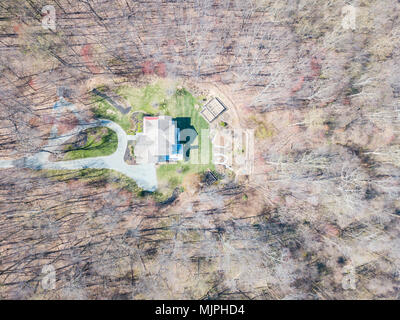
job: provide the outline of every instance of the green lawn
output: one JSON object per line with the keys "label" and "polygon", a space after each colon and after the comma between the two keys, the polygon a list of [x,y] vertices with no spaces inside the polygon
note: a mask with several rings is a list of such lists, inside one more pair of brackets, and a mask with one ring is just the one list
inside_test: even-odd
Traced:
{"label": "green lawn", "polygon": [[130,112],[141,111],[145,113],[153,115],[159,113],[158,109],[152,105],[161,104],[166,98],[165,88],[161,84],[156,82],[156,84],[148,85],[142,88],[136,88],[129,86],[122,86],[116,89],[116,93],[126,100],[132,108]]}
{"label": "green lawn", "polygon": [[96,128],[92,128],[84,131],[87,135],[87,140],[86,144],[82,147],[77,148],[72,145],[67,146],[66,150],[66,154],[63,160],[71,160],[92,157],[105,156],[110,155],[116,151],[118,143],[118,139],[116,133],[108,128],[104,127],[98,127]]}
{"label": "green lawn", "polygon": [[[124,115],[120,112],[103,98],[93,94],[92,97],[94,106],[92,110],[96,118],[108,119],[117,123],[129,134],[135,134],[136,132],[131,121],[132,114],[135,112],[140,111],[145,114],[152,115],[160,114],[162,108],[152,107],[156,104],[164,106],[166,97],[166,89],[160,81],[142,88],[137,88],[129,86],[120,86],[114,92],[127,101],[131,107],[130,113]],[[104,92],[106,90],[100,85],[97,90]],[[139,125],[138,131],[141,132],[140,125]]]}
{"label": "green lawn", "polygon": [[213,170],[215,169],[213,164],[193,164],[182,162],[174,164],[162,164],[157,167],[157,179],[159,184],[157,198],[158,201],[164,201],[171,196],[175,188],[180,187],[182,183],[185,176],[192,173],[203,173],[209,169]]}
{"label": "green lawn", "polygon": [[[202,173],[208,169],[214,169],[214,166],[209,164],[193,164],[180,162],[175,164],[165,164],[158,166],[157,171],[157,178],[162,181],[166,181],[171,182],[172,187],[176,187],[182,183],[184,176],[190,173]],[[173,185],[175,183],[176,181],[176,185]]]}
{"label": "green lawn", "polygon": [[171,99],[167,101],[167,109],[169,114],[173,117],[190,117],[192,125],[194,126],[199,134],[201,129],[208,129],[209,126],[206,120],[201,116],[199,111],[195,107],[196,104],[200,105],[201,103],[187,91],[184,89],[178,91]]}
{"label": "green lawn", "polygon": [[[132,124],[130,120],[133,113],[139,111],[149,115],[169,115],[173,117],[191,117],[192,125],[199,131],[203,128],[208,128],[208,124],[201,116],[194,106],[202,104],[201,98],[196,98],[184,89],[176,90],[165,82],[161,80],[141,88],[137,88],[125,85],[118,87],[114,92],[127,101],[131,108],[130,112],[125,115],[122,114],[101,97],[93,95],[94,108],[92,109],[96,117],[101,118],[109,119],[119,124],[126,131],[132,129]],[[101,85],[98,89],[100,91]]]}
{"label": "green lawn", "polygon": [[94,106],[92,110],[96,118],[108,119],[120,125],[128,134],[131,127],[130,114],[126,115],[121,114],[118,109],[117,109],[110,104],[104,99],[98,96],[93,95],[93,100]]}

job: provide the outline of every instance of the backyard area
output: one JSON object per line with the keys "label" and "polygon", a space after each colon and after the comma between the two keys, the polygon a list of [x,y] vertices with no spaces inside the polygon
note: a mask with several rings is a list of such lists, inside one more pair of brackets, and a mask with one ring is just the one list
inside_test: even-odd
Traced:
{"label": "backyard area", "polygon": [[214,164],[193,164],[181,162],[174,164],[165,164],[158,166],[157,171],[158,191],[163,194],[165,198],[171,195],[175,189],[181,187],[185,177],[191,174],[201,174],[205,172],[209,169],[214,170]]}
{"label": "backyard area", "polygon": [[174,117],[187,117],[191,119],[191,123],[195,128],[198,133],[203,128],[208,129],[208,124],[201,116],[195,105],[202,105],[201,98],[197,98],[185,89],[180,87],[173,83],[164,80],[160,80],[141,88],[124,85],[111,90],[103,86],[96,89],[104,93],[109,92],[118,96],[125,100],[130,107],[130,111],[123,115],[118,109],[113,106],[105,99],[97,95],[93,95],[93,106],[92,111],[97,118],[109,119],[119,124],[128,134],[132,134],[131,131],[135,129],[132,121],[132,115],[139,113],[150,116],[161,115],[166,115]]}

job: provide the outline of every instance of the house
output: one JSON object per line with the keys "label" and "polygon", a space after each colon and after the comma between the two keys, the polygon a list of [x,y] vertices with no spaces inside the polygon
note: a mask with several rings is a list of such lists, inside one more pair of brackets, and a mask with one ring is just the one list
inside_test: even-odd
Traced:
{"label": "house", "polygon": [[204,105],[202,111],[199,113],[202,115],[204,119],[210,123],[213,121],[221,114],[227,109],[226,107],[219,98],[214,98]]}
{"label": "house", "polygon": [[183,160],[183,146],[179,143],[180,137],[180,133],[176,122],[169,116],[155,116],[153,117],[147,116],[143,118],[143,133],[138,134],[134,151],[136,162],[141,164],[171,162]]}

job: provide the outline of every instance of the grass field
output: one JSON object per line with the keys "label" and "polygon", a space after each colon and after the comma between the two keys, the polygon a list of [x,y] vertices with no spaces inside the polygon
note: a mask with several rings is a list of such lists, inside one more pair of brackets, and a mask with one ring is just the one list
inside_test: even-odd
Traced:
{"label": "grass field", "polygon": [[120,113],[117,109],[110,104],[104,99],[98,96],[93,96],[93,100],[94,106],[92,110],[96,118],[107,119],[111,120],[116,123],[120,125],[128,134],[131,127],[130,115],[124,115]]}
{"label": "grass field", "polygon": [[92,128],[84,131],[85,134],[87,134],[87,141],[85,145],[81,147],[77,148],[72,145],[67,146],[66,150],[66,154],[63,160],[71,160],[92,157],[105,156],[110,155],[116,151],[118,143],[118,139],[116,133],[108,128],[102,127],[98,127],[96,128]]}
{"label": "grass field", "polygon": [[[130,120],[132,113],[139,111],[149,115],[169,115],[173,117],[190,117],[195,128],[200,130],[203,128],[208,128],[208,124],[200,115],[194,106],[202,103],[200,98],[198,99],[185,89],[177,89],[169,83],[161,80],[141,88],[137,88],[125,85],[114,89],[116,93],[128,102],[131,107],[130,112],[125,115],[121,114],[116,108],[111,105],[104,99],[98,96],[93,95],[94,108],[92,109],[96,117],[101,118],[109,119],[119,124],[126,131],[132,128]],[[99,91],[103,90],[100,86]]]}
{"label": "grass field", "polygon": [[201,130],[210,128],[207,122],[201,115],[199,111],[195,107],[196,104],[200,105],[200,102],[187,91],[183,89],[177,92],[168,102],[167,107],[168,113],[173,117],[189,117],[191,120],[191,124],[195,127],[196,131],[200,134]]}
{"label": "grass field", "polygon": [[126,100],[127,100],[131,108],[131,112],[140,111],[145,112],[143,113],[154,115],[159,113],[159,111],[155,105],[159,105],[163,103],[166,98],[165,88],[163,87],[161,83],[154,83],[156,84],[148,85],[142,88],[136,88],[129,86],[122,86],[116,89],[116,93]]}
{"label": "grass field", "polygon": [[193,164],[181,162],[174,164],[166,164],[160,165],[157,169],[157,178],[162,181],[167,181],[170,185],[171,188],[175,188],[181,184],[184,176],[190,173],[202,173],[208,169],[214,169],[214,166],[209,164]]}
{"label": "grass field", "polygon": [[212,164],[193,164],[181,162],[174,164],[163,164],[158,166],[157,171],[158,188],[157,201],[164,201],[170,197],[175,189],[181,187],[185,176],[195,173],[200,175],[208,170],[215,170],[215,166]]}

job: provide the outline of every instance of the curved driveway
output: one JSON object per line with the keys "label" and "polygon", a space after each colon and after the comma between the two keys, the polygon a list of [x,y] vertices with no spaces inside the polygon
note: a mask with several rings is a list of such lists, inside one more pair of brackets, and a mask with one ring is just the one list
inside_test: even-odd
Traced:
{"label": "curved driveway", "polygon": [[[109,120],[101,119],[91,123],[81,123],[73,130],[67,134],[62,136],[57,136],[55,127],[53,127],[48,144],[41,150],[33,156],[15,160],[4,160],[0,161],[0,168],[22,167],[34,169],[38,170],[43,169],[67,170],[93,168],[98,169],[111,169],[120,172],[129,177],[135,180],[139,187],[145,190],[151,191],[155,191],[157,187],[156,169],[154,164],[129,165],[124,161],[124,157],[127,146],[128,140],[133,140],[137,137],[131,135],[127,135],[123,129],[117,124]],[[112,154],[108,156],[97,157],[80,159],[68,161],[62,161],[52,162],[48,160],[50,154],[66,141],[76,134],[86,129],[100,126],[107,127],[116,132],[118,139],[118,143],[117,150]]]}

